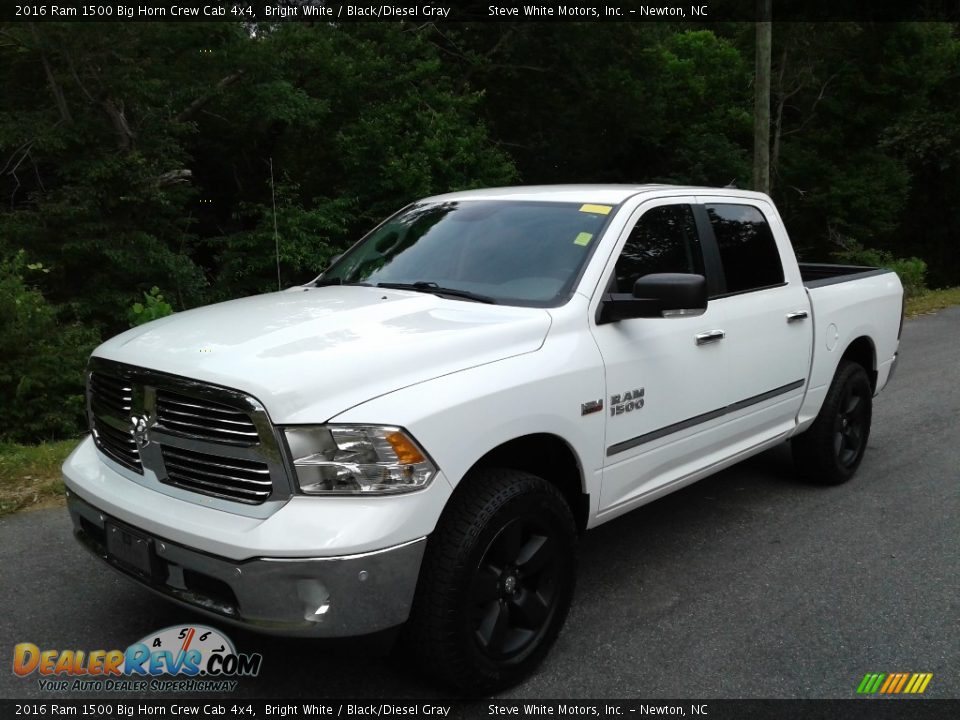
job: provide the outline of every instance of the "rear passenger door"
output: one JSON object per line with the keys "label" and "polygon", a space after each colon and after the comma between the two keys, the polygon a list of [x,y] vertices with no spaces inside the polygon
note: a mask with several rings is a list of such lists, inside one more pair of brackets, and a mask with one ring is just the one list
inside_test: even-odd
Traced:
{"label": "rear passenger door", "polygon": [[735,388],[733,405],[728,408],[728,419],[739,418],[737,435],[762,442],[792,428],[804,394],[809,371],[813,332],[808,299],[800,277],[793,251],[776,210],[765,200],[725,197],[698,197],[696,210],[705,233],[704,244],[713,246],[707,256],[715,263],[714,273],[723,275],[720,291],[713,293],[708,302],[722,312],[726,360],[734,364],[729,377]]}

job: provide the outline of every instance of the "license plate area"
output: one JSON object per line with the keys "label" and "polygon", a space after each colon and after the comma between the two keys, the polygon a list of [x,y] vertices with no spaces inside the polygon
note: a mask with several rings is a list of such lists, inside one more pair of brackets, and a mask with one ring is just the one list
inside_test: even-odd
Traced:
{"label": "license plate area", "polygon": [[109,557],[125,568],[150,578],[152,574],[154,553],[151,539],[146,536],[111,522],[107,521],[104,526],[106,537],[106,547]]}

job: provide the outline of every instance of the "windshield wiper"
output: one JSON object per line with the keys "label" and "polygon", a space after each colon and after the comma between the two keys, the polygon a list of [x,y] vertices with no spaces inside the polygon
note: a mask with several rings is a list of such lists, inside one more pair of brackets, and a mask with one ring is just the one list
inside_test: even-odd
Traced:
{"label": "windshield wiper", "polygon": [[496,300],[488,296],[454,288],[448,288],[440,286],[435,282],[429,281],[419,281],[411,283],[400,283],[382,282],[377,284],[377,287],[391,289],[410,290],[414,291],[431,293],[439,296],[446,295],[453,297],[461,298],[483,303],[496,304]]}

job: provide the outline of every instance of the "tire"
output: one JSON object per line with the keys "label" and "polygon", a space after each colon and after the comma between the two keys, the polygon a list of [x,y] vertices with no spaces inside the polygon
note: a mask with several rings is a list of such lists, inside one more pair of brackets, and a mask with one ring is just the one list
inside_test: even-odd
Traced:
{"label": "tire", "polygon": [[433,676],[459,692],[470,695],[486,694],[517,683],[539,664],[555,640],[568,614],[575,584],[577,529],[569,507],[556,487],[534,475],[510,469],[480,469],[463,480],[455,492],[427,546],[407,634],[407,643]]}
{"label": "tire", "polygon": [[866,372],[861,365],[847,361],[841,361],[816,420],[809,428],[790,442],[794,463],[801,475],[811,482],[824,485],[837,485],[848,481],[855,473],[863,457],[868,441],[872,416],[872,389]]}

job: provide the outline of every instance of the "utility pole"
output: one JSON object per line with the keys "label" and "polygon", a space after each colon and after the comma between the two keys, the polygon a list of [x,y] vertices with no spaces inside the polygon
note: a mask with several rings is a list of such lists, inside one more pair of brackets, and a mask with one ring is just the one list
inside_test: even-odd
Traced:
{"label": "utility pole", "polygon": [[772,32],[772,0],[756,0],[757,21],[756,26],[754,124],[753,184],[753,189],[765,193],[770,192],[770,99]]}

